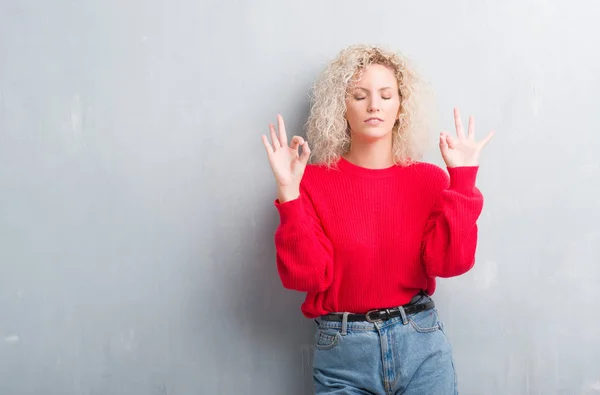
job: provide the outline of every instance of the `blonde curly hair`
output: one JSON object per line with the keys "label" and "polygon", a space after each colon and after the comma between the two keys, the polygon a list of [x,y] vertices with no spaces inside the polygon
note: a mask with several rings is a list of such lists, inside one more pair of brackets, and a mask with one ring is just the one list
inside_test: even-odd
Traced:
{"label": "blonde curly hair", "polygon": [[400,165],[409,165],[422,157],[429,134],[429,120],[426,116],[430,89],[419,77],[407,58],[398,53],[385,50],[378,46],[360,45],[352,45],[342,50],[334,60],[330,62],[315,83],[311,92],[312,105],[306,127],[306,133],[311,149],[311,162],[331,166],[343,155],[348,152],[351,143],[349,129],[345,116],[346,112],[346,98],[352,85],[360,79],[362,70],[371,64],[380,64],[390,68],[394,73],[398,81],[400,98],[400,117],[393,127],[393,140],[392,147],[394,162]]}

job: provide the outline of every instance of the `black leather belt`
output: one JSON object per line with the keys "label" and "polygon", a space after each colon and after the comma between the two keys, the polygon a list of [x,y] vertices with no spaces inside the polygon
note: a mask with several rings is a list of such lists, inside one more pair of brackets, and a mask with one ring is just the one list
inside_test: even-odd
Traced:
{"label": "black leather belt", "polygon": [[[348,314],[347,322],[365,321],[370,322],[385,321],[395,317],[401,316],[400,308],[396,307],[395,308],[372,310],[364,314]],[[407,305],[402,307],[406,315],[414,314],[419,312],[428,310],[434,308],[435,304],[433,300],[425,303]],[[331,313],[326,315],[321,316],[321,319],[327,321],[337,321],[339,322],[343,321],[343,313]]]}

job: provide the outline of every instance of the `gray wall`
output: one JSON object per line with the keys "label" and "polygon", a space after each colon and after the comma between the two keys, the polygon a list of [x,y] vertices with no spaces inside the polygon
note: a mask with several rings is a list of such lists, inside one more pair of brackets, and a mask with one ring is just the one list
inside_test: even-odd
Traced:
{"label": "gray wall", "polygon": [[[0,0],[0,394],[13,395],[127,394],[132,395],[225,394],[310,394],[313,323],[302,317],[299,308],[304,295],[283,289],[276,274],[272,234],[279,221],[273,205],[275,187],[259,136],[281,111],[291,132],[300,132],[308,111],[307,90],[324,63],[349,43],[377,43],[399,49],[414,59],[436,90],[440,127],[452,129],[452,106],[476,117],[481,137],[492,127],[498,132],[484,153],[479,184],[486,198],[476,267],[463,277],[441,281],[436,298],[453,344],[462,394],[600,394],[600,230],[600,172],[598,124],[600,5],[595,1],[411,2],[311,1],[129,1]],[[426,159],[442,164],[434,142]]]}

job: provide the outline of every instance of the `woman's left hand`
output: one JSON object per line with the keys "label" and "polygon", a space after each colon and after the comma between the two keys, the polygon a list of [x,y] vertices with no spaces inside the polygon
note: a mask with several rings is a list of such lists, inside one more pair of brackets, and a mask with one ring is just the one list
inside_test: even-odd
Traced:
{"label": "woman's left hand", "polygon": [[465,136],[460,116],[459,110],[455,107],[454,115],[457,138],[451,136],[445,132],[441,132],[439,144],[442,156],[447,166],[448,167],[471,166],[478,166],[480,153],[482,149],[490,140],[494,134],[493,130],[484,139],[478,142],[474,138],[475,133],[474,126],[474,118],[470,116],[467,135]]}

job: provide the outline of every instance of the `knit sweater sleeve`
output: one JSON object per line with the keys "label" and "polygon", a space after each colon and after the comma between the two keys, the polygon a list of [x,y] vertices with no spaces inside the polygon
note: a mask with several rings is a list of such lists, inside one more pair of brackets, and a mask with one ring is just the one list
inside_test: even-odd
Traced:
{"label": "knit sweater sleeve", "polygon": [[331,283],[333,272],[333,247],[323,229],[319,218],[305,188],[301,187],[300,197],[296,199],[282,203],[275,199],[275,204],[280,217],[280,223],[275,233],[276,260],[279,275],[284,288],[307,292],[320,292],[326,290]]}
{"label": "knit sweater sleeve", "polygon": [[460,167],[448,168],[449,177],[444,173],[444,187],[440,190],[432,210],[426,223],[422,246],[422,257],[426,272],[431,277],[451,277],[463,274],[470,270],[474,265],[478,234],[477,220],[483,208],[483,196],[475,185],[478,166]]}

